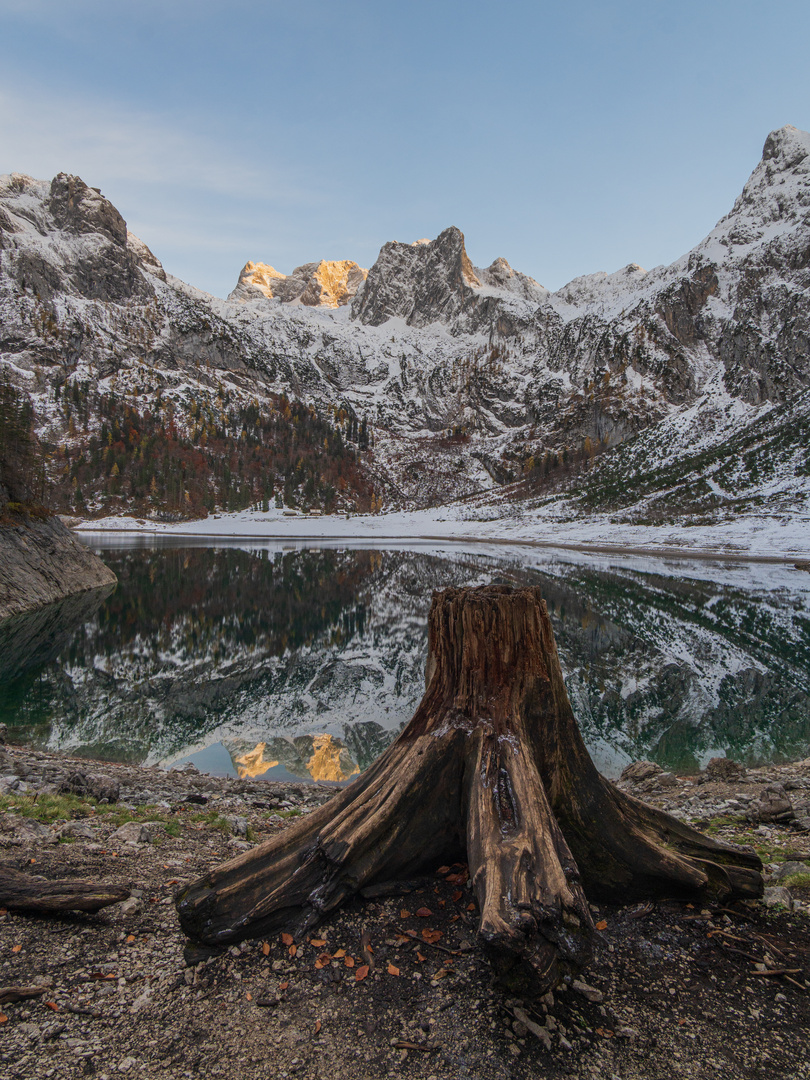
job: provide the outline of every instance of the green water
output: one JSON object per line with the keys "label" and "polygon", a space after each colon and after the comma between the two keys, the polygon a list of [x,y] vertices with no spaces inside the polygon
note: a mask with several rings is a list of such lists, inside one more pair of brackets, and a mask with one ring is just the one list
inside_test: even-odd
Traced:
{"label": "green water", "polygon": [[548,603],[571,701],[592,754],[602,770],[613,775],[629,760],[647,756],[672,769],[691,770],[720,753],[750,762],[805,756],[810,752],[810,575],[790,567],[595,557],[483,545],[376,549],[340,547],[305,548],[277,543],[214,546],[96,537],[92,544],[120,578],[113,592],[88,594],[0,625],[0,714],[13,741],[93,757],[168,765],[189,759],[212,772],[344,781],[369,764],[407,722],[422,694],[427,643],[426,620],[433,589],[492,581],[539,585]]}

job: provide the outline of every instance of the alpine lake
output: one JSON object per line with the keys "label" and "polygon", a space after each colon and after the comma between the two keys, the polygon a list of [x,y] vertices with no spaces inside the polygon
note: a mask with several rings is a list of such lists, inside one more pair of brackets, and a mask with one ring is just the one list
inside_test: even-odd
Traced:
{"label": "alpine lake", "polygon": [[0,716],[11,742],[93,758],[177,767],[189,761],[213,774],[346,784],[385,749],[411,717],[424,689],[428,614],[433,590],[492,582],[540,586],[550,613],[570,698],[589,750],[602,772],[614,777],[628,761],[647,758],[678,772],[694,771],[719,754],[749,763],[796,759],[810,754],[810,572],[787,564],[586,554],[552,549],[477,543],[357,545],[246,540],[229,542],[101,533],[83,536],[119,576],[117,588],[85,594],[0,624]]}

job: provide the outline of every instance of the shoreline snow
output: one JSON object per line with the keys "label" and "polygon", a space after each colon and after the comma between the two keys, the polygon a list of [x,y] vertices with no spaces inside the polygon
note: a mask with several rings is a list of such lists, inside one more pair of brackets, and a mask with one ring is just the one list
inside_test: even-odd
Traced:
{"label": "shoreline snow", "polygon": [[122,516],[70,522],[78,533],[129,533],[217,540],[234,539],[305,541],[400,542],[478,542],[525,545],[607,553],[776,562],[810,559],[810,517],[742,517],[713,525],[638,525],[615,523],[607,515],[563,522],[531,511],[508,517],[472,517],[469,507],[450,506],[424,511],[402,511],[376,515],[287,516],[279,510],[221,513],[202,519],[172,523]]}

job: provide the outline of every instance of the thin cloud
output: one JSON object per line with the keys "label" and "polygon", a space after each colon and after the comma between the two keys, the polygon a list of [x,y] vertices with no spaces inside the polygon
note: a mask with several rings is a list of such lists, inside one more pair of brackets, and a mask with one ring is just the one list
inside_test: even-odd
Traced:
{"label": "thin cloud", "polygon": [[229,153],[222,145],[184,130],[179,119],[175,124],[146,113],[84,100],[37,96],[0,87],[0,172],[25,172],[47,180],[61,170],[81,175],[88,183],[100,184],[123,181],[131,185],[155,185],[217,195],[237,195],[241,199],[297,205],[319,201],[317,195],[302,190],[300,185],[282,181],[277,172],[263,164],[261,169],[245,161],[237,151]]}

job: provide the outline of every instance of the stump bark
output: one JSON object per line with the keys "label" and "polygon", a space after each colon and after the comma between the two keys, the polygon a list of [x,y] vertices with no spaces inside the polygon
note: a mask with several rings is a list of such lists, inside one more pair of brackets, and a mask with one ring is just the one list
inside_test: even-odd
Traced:
{"label": "stump bark", "polygon": [[438,864],[466,859],[481,913],[478,936],[502,981],[515,990],[545,992],[567,971],[579,970],[590,960],[593,925],[586,898],[625,902],[662,896],[725,900],[762,895],[761,862],[755,854],[710,839],[672,817],[622,793],[598,773],[584,745],[565,690],[550,621],[538,588],[483,587],[435,593],[429,619],[430,650],[424,696],[409,724],[381,758],[329,802],[279,836],[220,866],[182,891],[176,900],[181,923],[190,938],[214,945],[286,929],[300,936],[359,890],[434,870]]}

